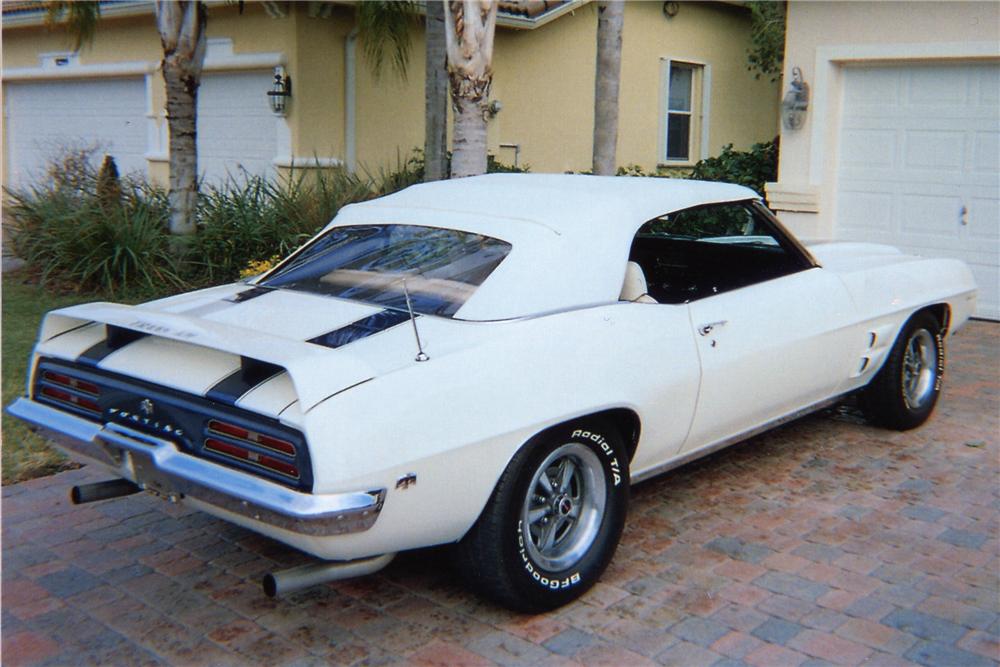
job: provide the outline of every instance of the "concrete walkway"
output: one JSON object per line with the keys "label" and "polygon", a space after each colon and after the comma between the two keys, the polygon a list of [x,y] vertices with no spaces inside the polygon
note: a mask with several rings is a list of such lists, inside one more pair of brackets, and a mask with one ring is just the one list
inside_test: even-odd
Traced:
{"label": "concrete walkway", "polygon": [[601,582],[579,602],[548,615],[518,616],[480,601],[458,585],[442,548],[405,554],[379,575],[317,587],[274,602],[259,592],[263,572],[306,562],[304,556],[247,531],[143,495],[73,508],[66,498],[71,485],[107,477],[86,468],[3,488],[2,650],[3,665],[374,665],[404,663],[420,665],[822,665],[994,665],[1000,658],[1000,523],[1000,325],[974,321],[952,341],[944,396],[931,422],[915,432],[895,433],[866,426],[848,409],[809,417],[636,487],[623,543]]}

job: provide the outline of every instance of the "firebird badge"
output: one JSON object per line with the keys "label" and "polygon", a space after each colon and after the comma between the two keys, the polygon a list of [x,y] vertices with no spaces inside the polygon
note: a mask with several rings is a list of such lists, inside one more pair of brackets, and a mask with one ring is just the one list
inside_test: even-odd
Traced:
{"label": "firebird badge", "polygon": [[150,417],[154,414],[154,406],[153,402],[149,399],[143,399],[139,405],[140,410],[145,416]]}

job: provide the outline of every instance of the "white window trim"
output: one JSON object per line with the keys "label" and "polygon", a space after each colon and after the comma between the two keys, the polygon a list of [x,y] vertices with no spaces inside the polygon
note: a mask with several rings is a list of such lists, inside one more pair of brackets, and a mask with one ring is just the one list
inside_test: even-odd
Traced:
{"label": "white window trim", "polygon": [[[660,57],[661,67],[659,102],[659,130],[657,162],[659,166],[690,166],[709,155],[710,137],[710,129],[711,69],[710,65],[697,59],[674,57]],[[698,117],[700,128],[700,141],[691,136],[689,160],[666,160],[667,138],[667,122],[670,70],[673,62],[701,69],[701,96]]]}

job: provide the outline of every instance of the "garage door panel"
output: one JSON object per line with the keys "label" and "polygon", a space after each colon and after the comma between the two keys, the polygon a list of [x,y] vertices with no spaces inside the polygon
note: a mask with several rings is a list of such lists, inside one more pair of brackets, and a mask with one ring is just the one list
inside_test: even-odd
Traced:
{"label": "garage door panel", "polygon": [[964,133],[960,131],[930,130],[907,131],[904,135],[904,158],[906,166],[911,169],[917,168],[953,170],[960,170],[964,163]]}
{"label": "garage door panel", "polygon": [[843,190],[838,208],[843,227],[847,230],[862,230],[871,235],[867,238],[875,239],[881,234],[883,239],[888,240],[892,234],[892,213],[893,199],[891,195],[883,192],[865,192],[857,190]]}
{"label": "garage door panel", "polygon": [[845,147],[842,164],[846,167],[853,167],[865,169],[875,169],[880,168],[891,169],[895,167],[896,141],[896,131],[881,129],[867,129],[845,128],[842,138]]}
{"label": "garage door panel", "polygon": [[990,241],[996,244],[1000,239],[1000,204],[996,199],[974,198],[970,202],[967,217],[967,232],[970,237],[979,241]]}
{"label": "garage door panel", "polygon": [[269,176],[274,174],[273,161],[277,154],[277,118],[270,110],[265,92],[271,88],[273,77],[269,70],[246,72],[209,73],[204,75],[199,90],[199,132],[198,136],[199,170],[209,182],[221,182],[231,178],[242,181],[245,171],[255,175]]}
{"label": "garage door panel", "polygon": [[973,170],[995,175],[997,170],[997,165],[1000,164],[1000,135],[995,131],[992,132],[986,131],[975,132],[974,138],[973,161]]}
{"label": "garage door panel", "polygon": [[23,82],[6,84],[7,146],[11,185],[22,188],[45,177],[46,164],[71,149],[94,148],[98,161],[104,152],[114,156],[120,172],[145,172],[146,133],[145,116],[147,106],[144,80],[139,77],[91,81]]}
{"label": "garage door panel", "polygon": [[[7,151],[11,186],[23,187],[45,178],[47,162],[69,149],[96,147],[95,162],[106,152],[114,156],[120,172],[147,174],[146,154],[164,150],[166,146],[159,147],[155,131],[151,139],[145,78],[140,76],[89,80],[62,80],[6,83],[5,88]],[[230,174],[241,177],[244,171],[268,177],[274,173],[273,161],[277,155],[277,119],[270,110],[265,93],[271,86],[272,74],[266,70],[246,72],[205,73],[199,88],[198,127],[199,172],[207,182],[221,182]]]}
{"label": "garage door panel", "polygon": [[[957,237],[960,214],[962,205],[960,197],[910,193],[904,197],[900,210],[901,220],[899,231],[907,236],[916,235],[931,236],[940,247],[960,247],[960,242]],[[949,219],[954,220],[955,226],[951,235],[947,234],[947,228],[941,223]]]}
{"label": "garage door panel", "polygon": [[927,67],[898,71],[905,81],[906,101],[907,106],[917,106],[926,105],[934,107],[945,106],[964,107],[969,103],[973,78],[961,73],[956,77],[954,68],[942,67]]}
{"label": "garage door panel", "polygon": [[906,251],[928,256],[954,257],[968,262],[980,286],[979,316],[1000,317],[1000,204],[1000,66],[995,63],[968,64],[887,66],[845,69],[837,185],[836,237],[894,244]]}
{"label": "garage door panel", "polygon": [[901,80],[897,72],[884,69],[873,68],[853,71],[852,94],[849,100],[845,100],[845,104],[849,103],[854,111],[862,111],[865,106],[881,109],[901,103]]}
{"label": "garage door panel", "polygon": [[996,107],[1000,104],[1000,71],[983,68],[978,73],[977,80],[978,88],[977,92],[978,98],[977,100],[980,105]]}

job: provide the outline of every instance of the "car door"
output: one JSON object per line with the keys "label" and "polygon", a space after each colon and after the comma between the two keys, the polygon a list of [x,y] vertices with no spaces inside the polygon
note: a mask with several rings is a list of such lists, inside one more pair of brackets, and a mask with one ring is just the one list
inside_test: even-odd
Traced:
{"label": "car door", "polygon": [[852,354],[854,304],[840,279],[818,267],[805,250],[787,234],[764,207],[752,201],[701,206],[663,216],[644,225],[633,244],[633,257],[645,270],[650,295],[662,303],[686,303],[702,371],[694,420],[681,452],[727,439],[834,395],[851,372],[856,355]]}
{"label": "car door", "polygon": [[853,328],[845,325],[852,320],[853,304],[841,280],[817,267],[695,301],[690,304],[691,325],[694,329],[702,371],[697,408],[691,430],[683,448],[687,451],[739,434],[833,396],[853,369],[852,343],[856,337]]}

